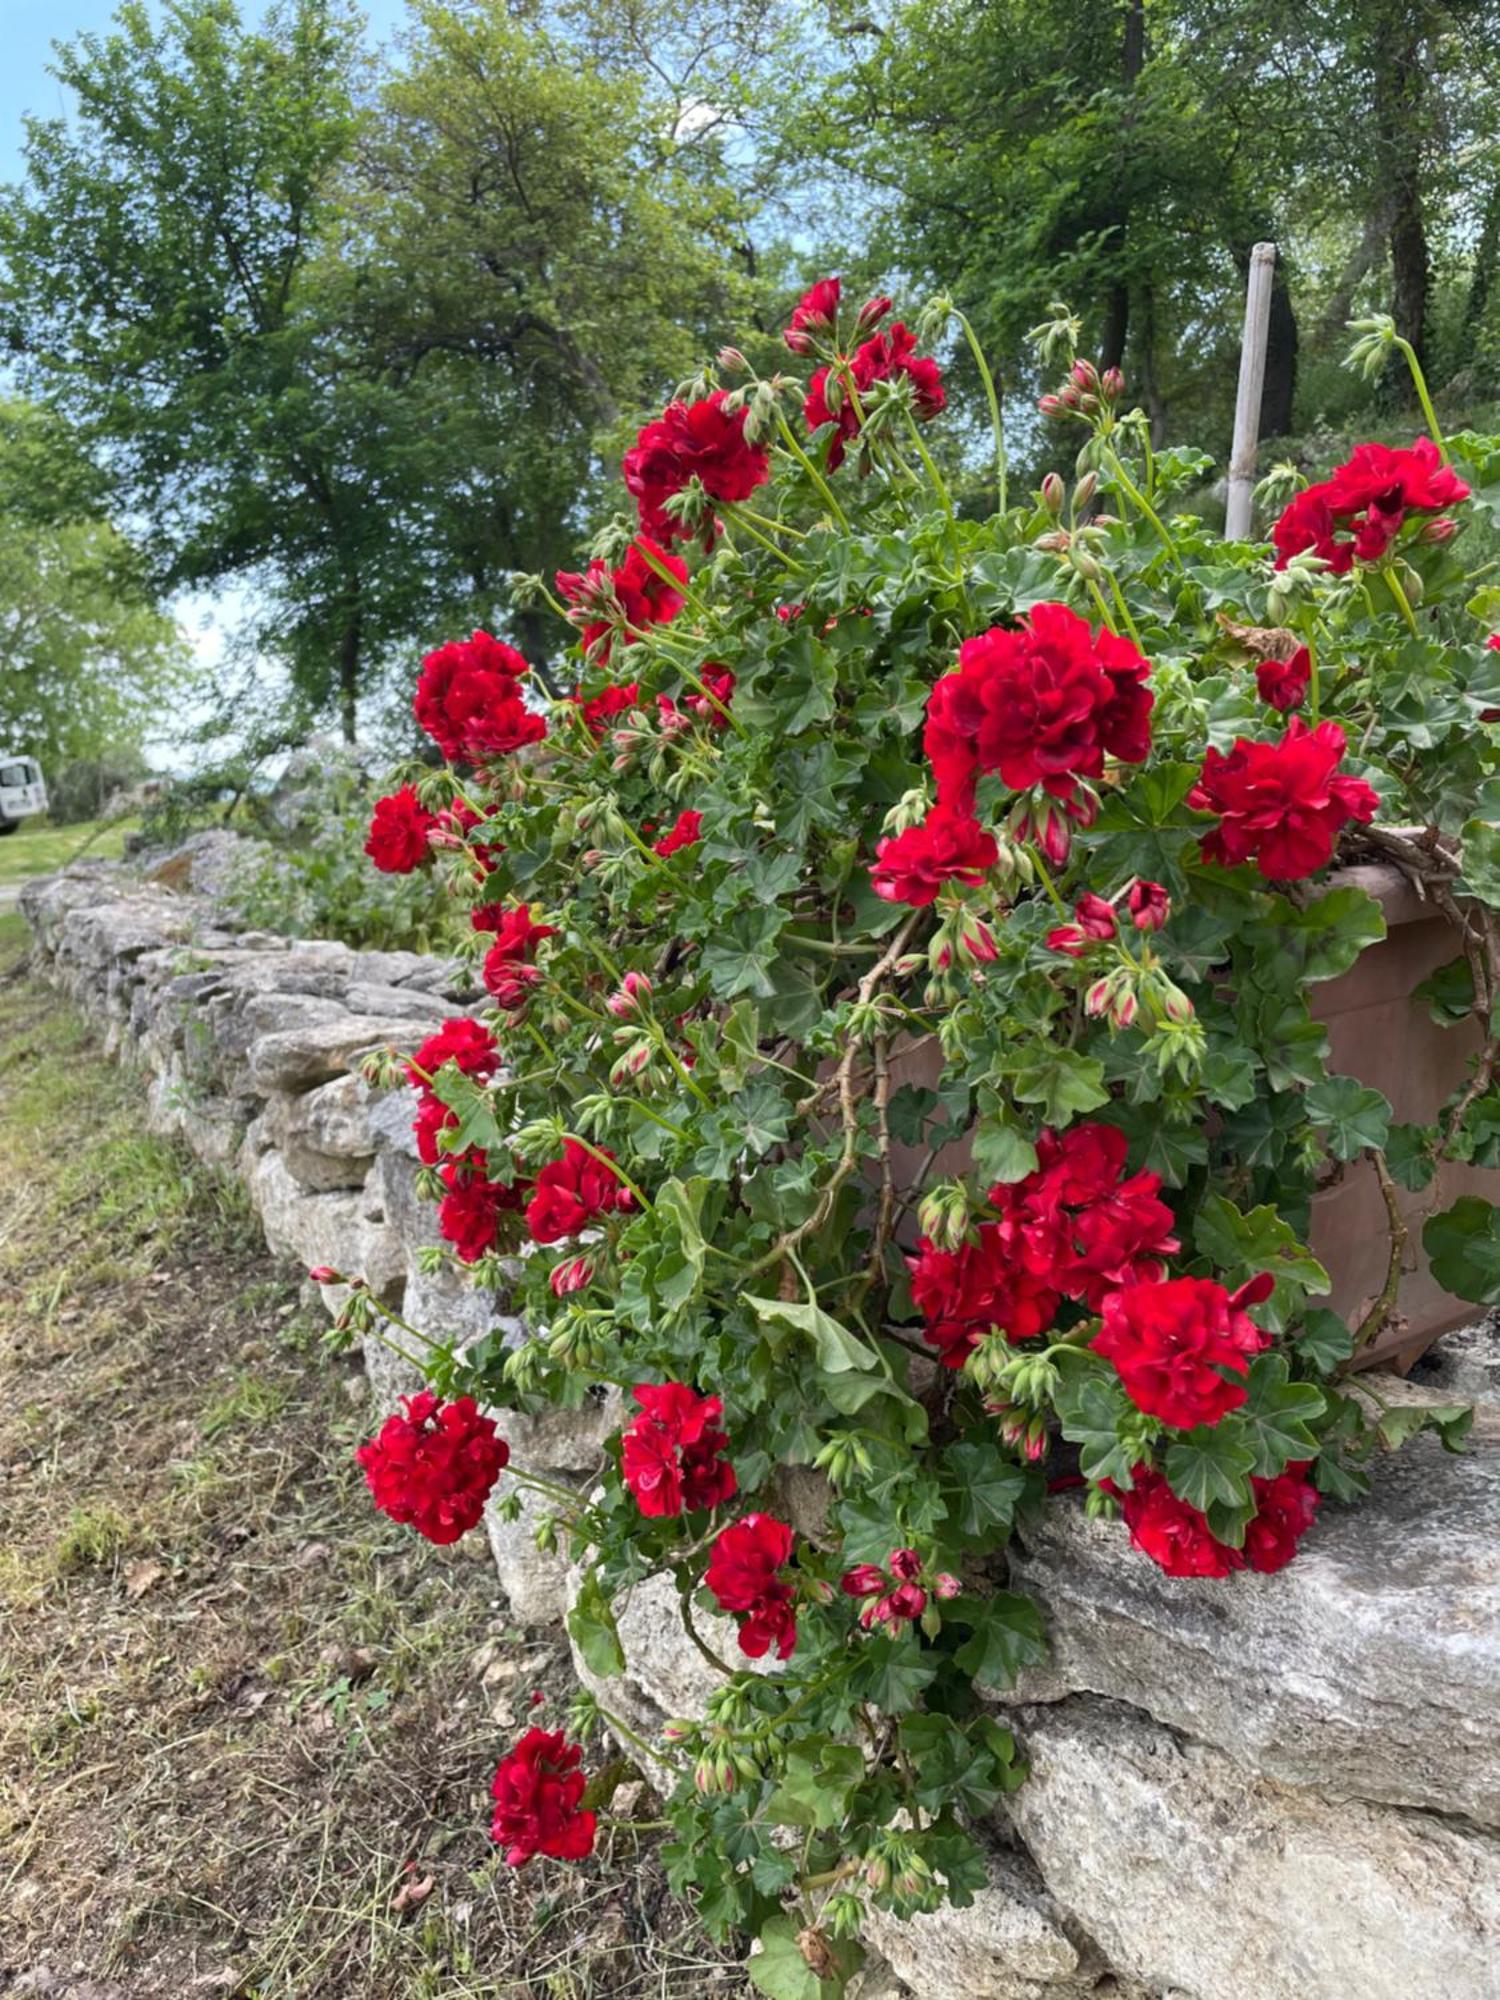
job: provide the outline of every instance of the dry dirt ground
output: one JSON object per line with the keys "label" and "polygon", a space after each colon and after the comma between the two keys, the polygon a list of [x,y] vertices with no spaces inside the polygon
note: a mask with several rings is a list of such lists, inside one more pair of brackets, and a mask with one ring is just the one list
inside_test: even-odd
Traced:
{"label": "dry dirt ground", "polygon": [[556,1727],[571,1694],[565,1652],[556,1638],[507,1625],[481,1540],[435,1552],[370,1509],[350,1453],[370,1425],[362,1378],[320,1350],[320,1327],[299,1314],[295,1276],[271,1266],[238,1192],[144,1129],[138,1084],[105,1060],[76,1014],[25,976],[19,920],[0,918],[0,1995],[73,2000],[322,2000],[699,2000],[748,1990],[666,1890],[647,1835],[615,1830],[592,1864],[505,1870],[486,1839],[488,1777],[540,1687]]}

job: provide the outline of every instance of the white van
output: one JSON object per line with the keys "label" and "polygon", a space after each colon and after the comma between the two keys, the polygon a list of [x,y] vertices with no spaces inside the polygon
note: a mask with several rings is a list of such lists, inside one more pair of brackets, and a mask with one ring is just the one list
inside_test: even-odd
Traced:
{"label": "white van", "polygon": [[49,802],[41,768],[35,759],[20,755],[10,755],[0,750],[0,836],[15,832],[22,817],[45,811]]}

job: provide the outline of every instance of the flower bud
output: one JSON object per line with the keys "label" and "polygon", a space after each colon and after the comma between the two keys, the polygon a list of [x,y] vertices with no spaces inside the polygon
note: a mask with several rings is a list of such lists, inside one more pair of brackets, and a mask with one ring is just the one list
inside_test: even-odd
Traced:
{"label": "flower bud", "polygon": [[955,1249],[964,1239],[967,1232],[969,1217],[967,1192],[960,1184],[945,1182],[923,1197],[918,1210],[919,1225],[923,1234],[939,1249]]}
{"label": "flower bud", "polygon": [[913,1581],[920,1575],[922,1566],[920,1554],[914,1549],[903,1547],[891,1551],[888,1560],[888,1565],[891,1575],[902,1581]]}
{"label": "flower bud", "polygon": [[717,358],[717,367],[728,373],[744,373],[748,368],[748,362],[742,352],[732,345],[727,345],[720,349]]}
{"label": "flower bud", "polygon": [[1113,401],[1123,393],[1126,381],[1120,368],[1113,366],[1104,370],[1099,379],[1099,385],[1101,392],[1107,400]]}
{"label": "flower bud", "polygon": [[336,1284],[341,1282],[340,1274],[330,1266],[320,1265],[311,1268],[306,1275],[311,1281],[320,1285]]}
{"label": "flower bud", "polygon": [[873,1564],[865,1563],[856,1566],[845,1572],[840,1581],[840,1589],[844,1595],[854,1598],[862,1598],[879,1594],[885,1588],[885,1575],[879,1567]]}
{"label": "flower bud", "polygon": [[939,1600],[948,1601],[960,1595],[962,1590],[961,1581],[950,1573],[942,1572],[933,1579],[933,1593]]}
{"label": "flower bud", "polygon": [[1076,923],[1053,927],[1045,937],[1045,945],[1048,950],[1075,958],[1085,955],[1091,941],[1085,932]]}
{"label": "flower bud", "polygon": [[892,310],[893,302],[889,296],[880,296],[869,301],[861,308],[856,320],[856,332],[863,333],[872,330]]}
{"label": "flower bud", "polygon": [[1172,983],[1162,980],[1160,984],[1159,995],[1162,1012],[1166,1020],[1181,1026],[1195,1017],[1195,1010],[1189,997]]}
{"label": "flower bud", "polygon": [[1089,938],[1101,941],[1113,939],[1117,933],[1117,922],[1113,905],[1092,891],[1083,893],[1075,904],[1074,917],[1079,927]]}
{"label": "flower bud", "polygon": [[1075,488],[1075,507],[1081,509],[1087,507],[1093,499],[1098,487],[1098,472],[1090,468],[1078,481]]}
{"label": "flower bud", "polygon": [[1457,532],[1458,524],[1453,517],[1439,516],[1426,521],[1423,525],[1417,538],[1420,542],[1433,545],[1441,545],[1451,540]]}
{"label": "flower bud", "polygon": [[585,1255],[561,1262],[553,1268],[549,1276],[549,1283],[554,1296],[560,1299],[586,1288],[595,1275],[595,1266],[593,1258]]}
{"label": "flower bud", "polygon": [[1066,493],[1064,482],[1056,472],[1047,472],[1041,483],[1040,494],[1043,507],[1055,519],[1060,518],[1065,503]]}
{"label": "flower bud", "polygon": [[1038,400],[1037,407],[1040,414],[1047,418],[1058,418],[1064,414],[1064,406],[1060,397],[1052,392],[1041,396]]}
{"label": "flower bud", "polygon": [[843,381],[834,369],[829,368],[824,379],[823,392],[825,405],[831,417],[838,417],[845,400],[845,391]]}
{"label": "flower bud", "polygon": [[1141,931],[1158,931],[1165,925],[1171,913],[1170,896],[1162,885],[1138,878],[1131,886],[1127,898],[1127,907],[1134,926]]}
{"label": "flower bud", "polygon": [[1070,373],[1073,383],[1082,391],[1096,391],[1100,385],[1099,374],[1094,364],[1086,359],[1080,358],[1074,361]]}
{"label": "flower bud", "polygon": [[1084,1010],[1090,1017],[1101,1018],[1110,1011],[1113,1001],[1117,975],[1112,973],[1095,981],[1087,990],[1084,997]]}
{"label": "flower bud", "polygon": [[973,917],[965,917],[959,939],[960,951],[974,964],[989,964],[996,961],[998,954],[998,947],[992,930],[983,920]]}
{"label": "flower bud", "polygon": [[605,1000],[606,1010],[617,1019],[625,1019],[646,1011],[645,1003],[650,1000],[653,990],[652,982],[648,975],[634,970],[625,974],[619,989]]}
{"label": "flower bud", "polygon": [[804,356],[812,354],[814,350],[814,342],[811,335],[802,329],[788,327],[783,334],[784,345],[793,353]]}
{"label": "flower bud", "polygon": [[674,1744],[689,1740],[697,1731],[698,1725],[689,1721],[673,1719],[663,1724],[660,1733],[664,1740]]}

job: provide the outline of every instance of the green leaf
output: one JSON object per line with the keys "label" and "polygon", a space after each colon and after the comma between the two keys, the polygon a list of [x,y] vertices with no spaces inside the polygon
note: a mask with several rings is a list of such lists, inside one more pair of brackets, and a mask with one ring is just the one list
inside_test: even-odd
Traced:
{"label": "green leaf", "polygon": [[1500,908],[1500,829],[1483,820],[1472,819],[1461,829],[1463,876],[1458,886],[1492,908]]}
{"label": "green leaf", "polygon": [[1247,1401],[1237,1416],[1254,1456],[1251,1471],[1255,1477],[1274,1478],[1290,1461],[1313,1459],[1319,1448],[1319,1439],[1309,1426],[1324,1415],[1327,1407],[1323,1394],[1313,1385],[1289,1380],[1288,1364],[1283,1354],[1267,1352],[1250,1362]]}
{"label": "green leaf", "polygon": [[984,1181],[1010,1184],[1022,1179],[1037,1169],[1038,1157],[1035,1145],[1015,1124],[999,1115],[989,1115],[978,1120],[973,1131],[973,1154],[975,1170]]}
{"label": "green leaf", "polygon": [[624,1672],[625,1660],[612,1607],[597,1574],[587,1571],[577,1599],[567,1618],[569,1632],[590,1671],[602,1678],[612,1678]]}
{"label": "green leaf", "polygon": [[1426,979],[1412,989],[1412,998],[1426,1002],[1433,1020],[1445,1028],[1463,1021],[1473,1012],[1475,997],[1472,968],[1466,956],[1459,955],[1438,968]]}
{"label": "green leaf", "polygon": [[767,1920],[759,1935],[760,1949],[748,1959],[745,1970],[753,1986],[770,2000],[840,2000],[863,1957],[859,1946],[853,1940],[833,1940],[820,1933],[837,1971],[826,1979],[811,1969],[798,1942],[798,1925],[792,1918],[778,1913]]}
{"label": "green leaf", "polygon": [[1137,1449],[1121,1441],[1121,1427],[1134,1422],[1137,1414],[1116,1374],[1090,1367],[1087,1372],[1071,1369],[1054,1396],[1064,1438],[1080,1446],[1080,1469],[1086,1479],[1097,1484],[1110,1479],[1128,1489]]}
{"label": "green leaf", "polygon": [[706,947],[703,956],[704,967],[715,995],[729,1000],[744,992],[767,1000],[776,997],[777,987],[771,971],[775,944],[786,919],[780,907],[743,910],[730,921],[727,930]]}
{"label": "green leaf", "polygon": [[1384,1148],[1392,1115],[1391,1106],[1382,1093],[1345,1076],[1329,1076],[1306,1091],[1305,1103],[1310,1120],[1323,1131],[1330,1152],[1340,1160],[1351,1161],[1368,1149]]}
{"label": "green leaf", "polygon": [[810,1335],[820,1368],[827,1374],[837,1374],[854,1370],[871,1370],[879,1367],[879,1355],[813,1302],[784,1301],[745,1295],[744,1300],[762,1321],[780,1322]]}
{"label": "green leaf", "polygon": [[826,1736],[805,1738],[787,1748],[779,1785],[765,1807],[766,1817],[774,1823],[826,1830],[838,1825],[846,1813],[849,1797],[865,1776],[864,1755],[858,1745],[837,1743]]}
{"label": "green leaf", "polygon": [[1394,1180],[1408,1191],[1420,1192],[1430,1185],[1436,1172],[1435,1148],[1438,1136],[1438,1127],[1393,1123],[1389,1129],[1384,1150],[1388,1167]]}
{"label": "green leaf", "polygon": [[1500,1304],[1500,1209],[1478,1196],[1463,1196],[1448,1209],[1430,1217],[1423,1230],[1423,1245],[1439,1284],[1459,1298],[1487,1305]]}
{"label": "green leaf", "polygon": [[1002,1592],[966,1609],[974,1630],[954,1656],[959,1668],[984,1687],[1003,1688],[1010,1686],[1025,1667],[1039,1664],[1047,1654],[1041,1611],[1032,1600],[1010,1592]]}
{"label": "green leaf", "polygon": [[1228,1508],[1241,1508],[1252,1500],[1249,1478],[1257,1456],[1236,1419],[1230,1415],[1213,1426],[1199,1426],[1177,1437],[1167,1450],[1163,1469],[1169,1484],[1178,1497],[1205,1513],[1216,1503]]}
{"label": "green leaf", "polygon": [[1299,1360],[1321,1374],[1330,1376],[1353,1354],[1353,1333],[1344,1320],[1337,1314],[1324,1308],[1315,1308],[1306,1313],[1301,1330],[1294,1337],[1291,1344]]}
{"label": "green leaf", "polygon": [[654,1197],[654,1213],[668,1233],[655,1276],[655,1291],[671,1312],[680,1309],[699,1290],[707,1248],[699,1224],[708,1183],[699,1177],[687,1182],[675,1179],[663,1183]]}
{"label": "green leaf", "polygon": [[947,1446],[940,1455],[949,1515],[966,1537],[989,1538],[994,1530],[1009,1530],[1018,1507],[1032,1485],[1025,1470],[993,1444],[960,1443]]}
{"label": "green leaf", "polygon": [[1262,1271],[1300,1286],[1305,1291],[1323,1295],[1331,1289],[1328,1273],[1298,1239],[1288,1223],[1268,1204],[1243,1213],[1222,1195],[1206,1196],[1194,1225],[1194,1245],[1228,1281],[1239,1282]]}
{"label": "green leaf", "polygon": [[1267,948],[1292,955],[1301,981],[1318,982],[1334,978],[1349,970],[1364,950],[1386,938],[1386,922],[1378,901],[1359,888],[1348,886],[1331,889],[1301,908],[1280,897],[1275,899],[1274,912],[1266,927],[1256,926],[1251,936],[1264,939]]}
{"label": "green leaf", "polygon": [[1109,1091],[1103,1086],[1104,1068],[1099,1060],[1059,1046],[1025,1063],[1013,1074],[1012,1093],[1018,1103],[1042,1105],[1044,1122],[1052,1126],[1067,1126],[1076,1115],[1097,1108],[1109,1101]]}

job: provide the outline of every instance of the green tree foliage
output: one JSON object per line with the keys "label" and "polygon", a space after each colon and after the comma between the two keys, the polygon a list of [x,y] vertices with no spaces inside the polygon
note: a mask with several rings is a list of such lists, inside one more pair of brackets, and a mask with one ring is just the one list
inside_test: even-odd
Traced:
{"label": "green tree foliage", "polygon": [[[75,760],[133,762],[128,755],[149,734],[185,677],[186,650],[174,623],[160,612],[146,587],[135,552],[113,525],[87,512],[88,473],[54,423],[22,404],[0,404],[0,748],[36,755],[50,779]],[[52,519],[36,518],[42,505],[58,509]]]}

